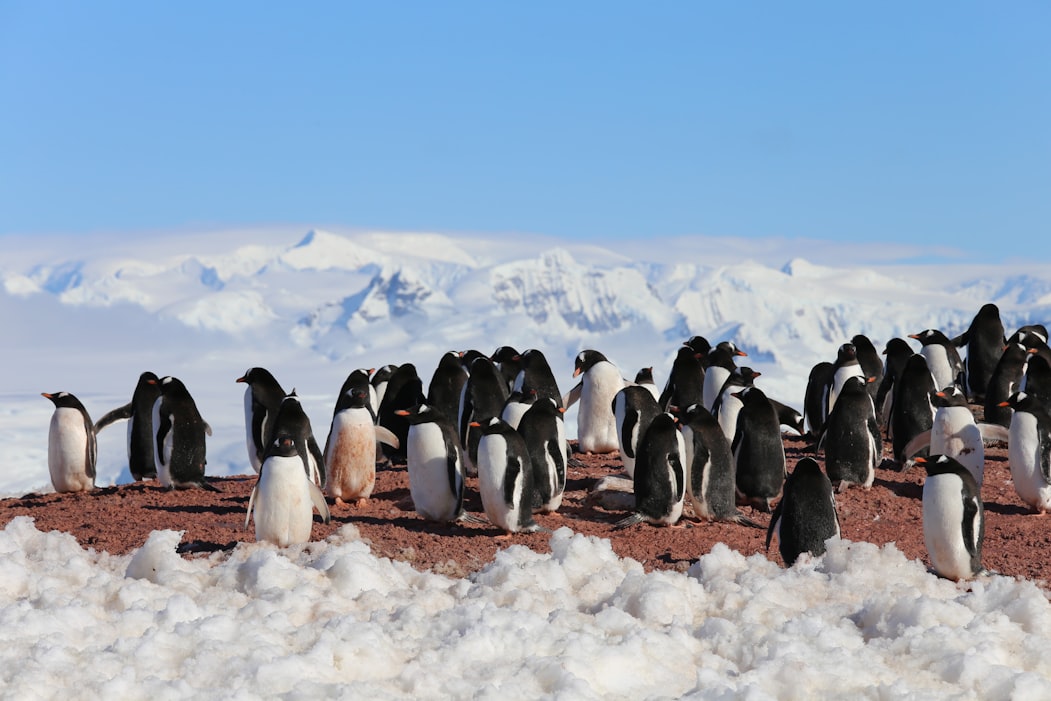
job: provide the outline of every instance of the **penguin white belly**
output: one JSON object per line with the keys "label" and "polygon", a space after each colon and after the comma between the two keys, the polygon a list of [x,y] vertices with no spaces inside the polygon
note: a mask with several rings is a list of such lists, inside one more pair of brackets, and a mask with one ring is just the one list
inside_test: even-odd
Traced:
{"label": "penguin white belly", "polygon": [[718,421],[728,441],[732,444],[736,432],[738,415],[743,405],[742,401],[730,393],[725,393],[720,404],[718,417]]}
{"label": "penguin white belly", "polygon": [[335,499],[366,499],[371,496],[375,483],[376,429],[367,408],[353,408],[339,411],[333,419],[325,458],[326,474],[326,492]]}
{"label": "penguin white belly", "polygon": [[[673,500],[668,513],[657,522],[666,525],[675,525],[681,517],[684,507],[686,490],[685,483],[680,481],[685,479],[685,474],[681,475],[676,474],[670,460],[666,461],[668,482],[671,486]],[[684,438],[680,431],[676,431],[675,436],[677,444],[677,456],[680,462],[685,452]]]}
{"label": "penguin white belly", "polygon": [[[250,463],[257,474],[260,471],[261,461],[258,455],[252,430],[253,424],[252,391],[250,386],[245,390],[244,401],[246,441],[246,446],[249,457]],[[266,436],[266,427],[265,422],[262,428],[262,438],[265,442]]]}
{"label": "penguin white belly", "polygon": [[984,446],[980,430],[974,421],[973,415],[967,407],[960,406],[940,407],[936,412],[931,432],[930,455],[943,454],[954,458],[964,466],[974,477],[979,487],[983,485],[984,471]]}
{"label": "penguin white belly", "polygon": [[920,352],[926,360],[934,382],[935,390],[939,391],[954,384],[955,380],[946,349],[938,344],[930,344],[923,347]]}
{"label": "penguin white belly", "polygon": [[[618,443],[623,469],[629,476],[633,477],[635,468],[635,457],[640,437],[640,427],[639,422],[640,412],[626,408],[622,401],[618,401],[615,410],[615,424],[622,427],[624,422],[633,413],[635,422],[626,440],[631,445],[621,445],[619,430],[618,432]],[[632,454],[628,455],[628,448]]]}
{"label": "penguin white belly", "polygon": [[87,445],[88,439],[83,416],[77,409],[61,407],[56,409],[52,416],[49,431],[48,463],[51,479],[56,491],[66,492],[90,490],[93,485],[92,480],[87,474]]}
{"label": "penguin white belly", "polygon": [[168,420],[171,424],[162,441],[158,443],[156,439],[157,428],[160,424],[160,406],[163,399],[159,399],[155,402],[152,416],[155,435],[154,442],[154,454],[158,477],[158,481],[164,488],[171,489],[174,485],[170,467],[174,433],[176,429],[173,416],[169,415]]}
{"label": "penguin white belly", "polygon": [[[544,477],[547,481],[548,492],[552,497],[546,502],[540,505],[540,510],[546,512],[553,512],[558,510],[562,504],[564,492],[564,481],[560,483],[558,475],[558,466],[555,459],[548,450],[544,452],[546,467]],[[566,463],[564,454],[562,460],[563,471]]]}
{"label": "penguin white belly", "polygon": [[[938,474],[927,477],[923,487],[922,506],[922,517],[925,545],[933,568],[940,576],[954,580],[971,578],[971,556],[964,542],[963,533],[963,522],[964,512],[960,478],[952,474]],[[979,530],[976,522],[974,532]]]}
{"label": "penguin white belly", "polygon": [[585,453],[606,453],[619,450],[619,443],[612,405],[615,395],[624,387],[624,381],[616,367],[611,363],[604,361],[595,365],[584,374],[582,391],[578,411],[578,439],[580,450]]}
{"label": "penguin white belly", "polygon": [[501,415],[501,419],[517,430],[521,420],[524,415],[529,409],[531,405],[520,402],[511,402],[506,405]]}
{"label": "penguin white belly", "polygon": [[859,364],[851,364],[840,367],[836,370],[833,376],[832,386],[829,395],[826,415],[831,414],[838,396],[841,392],[844,385],[849,378],[856,376],[864,378],[864,374]]}
{"label": "penguin white belly", "polygon": [[256,540],[270,542],[280,547],[308,542],[310,538],[313,518],[313,506],[309,491],[309,485],[301,458],[274,456],[265,461],[256,489],[254,513]]}
{"label": "penguin white belly", "polygon": [[523,497],[522,491],[523,481],[520,476],[516,481],[512,496],[512,503],[508,504],[505,499],[504,483],[507,478],[507,442],[498,435],[486,435],[480,439],[478,451],[478,475],[479,491],[485,513],[493,524],[506,531],[518,531],[517,515],[518,507]]}
{"label": "penguin white belly", "polygon": [[1009,433],[1009,462],[1012,478],[1016,491],[1023,502],[1039,512],[1051,512],[1051,487],[1042,475],[1040,467],[1041,455],[1037,421],[1033,414],[1017,411],[1013,413]]}
{"label": "penguin white belly", "polygon": [[704,381],[702,387],[702,404],[711,412],[725,382],[729,377],[731,372],[725,368],[718,366],[712,366],[706,370]]}
{"label": "penguin white belly", "polygon": [[438,425],[433,423],[421,423],[410,427],[406,446],[410,493],[416,512],[428,520],[444,522],[454,520],[459,514],[461,500],[458,494],[462,494],[463,474],[456,475],[458,493],[450,483],[448,472],[448,457],[442,432]]}

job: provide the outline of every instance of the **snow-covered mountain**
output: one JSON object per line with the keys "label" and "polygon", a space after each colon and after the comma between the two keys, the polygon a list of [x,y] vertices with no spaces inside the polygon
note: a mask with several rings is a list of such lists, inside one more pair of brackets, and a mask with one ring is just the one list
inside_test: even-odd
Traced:
{"label": "snow-covered mountain", "polygon": [[[746,362],[762,372],[760,384],[780,400],[800,406],[808,370],[818,361],[834,359],[837,346],[858,332],[870,336],[879,348],[889,339],[933,327],[952,335],[964,330],[982,303],[996,302],[1007,327],[1051,320],[1051,270],[1037,265],[992,267],[877,263],[843,267],[809,261],[803,246],[790,261],[777,258],[785,246],[753,246],[754,257],[735,259],[723,242],[717,257],[695,241],[604,248],[514,236],[476,238],[404,233],[245,232],[206,236],[159,236],[148,240],[94,239],[36,240],[31,250],[0,238],[0,246],[12,246],[0,260],[0,305],[5,313],[2,441],[20,448],[0,468],[0,494],[45,486],[48,402],[38,397],[40,391],[68,390],[80,396],[94,417],[126,401],[139,373],[146,369],[183,378],[216,432],[209,446],[210,474],[247,472],[239,385],[232,383],[250,365],[267,365],[288,388],[296,387],[317,422],[327,416],[341,381],[354,368],[413,361],[426,381],[442,352],[470,348],[490,351],[501,345],[544,349],[558,378],[569,389],[573,357],[583,348],[599,348],[631,378],[639,367],[652,366],[661,384],[679,343],[696,333],[714,342],[731,338],[750,354]],[[107,430],[100,449],[100,484],[118,479],[124,459],[120,429]]]}

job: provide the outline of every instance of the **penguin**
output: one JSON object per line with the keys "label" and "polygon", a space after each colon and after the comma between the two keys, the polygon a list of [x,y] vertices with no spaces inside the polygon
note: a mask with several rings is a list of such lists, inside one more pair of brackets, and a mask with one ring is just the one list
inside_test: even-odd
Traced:
{"label": "penguin", "polygon": [[624,387],[625,382],[616,366],[597,350],[584,350],[575,357],[573,377],[581,376],[581,380],[562,404],[568,409],[579,397],[580,404],[577,415],[578,450],[583,453],[607,453],[619,450],[616,422],[612,409],[612,398]]}
{"label": "penguin", "polygon": [[373,407],[374,411],[379,415],[379,407],[385,395],[389,381],[397,366],[393,364],[386,364],[375,370],[370,381],[375,391],[375,403]]}
{"label": "penguin", "polygon": [[378,408],[378,401],[375,388],[371,383],[371,377],[375,370],[371,368],[359,368],[350,372],[341,386],[333,412],[333,417],[339,411],[340,399],[355,390],[365,393],[368,397],[368,404],[374,419]]}
{"label": "penguin", "polygon": [[791,567],[804,552],[816,557],[825,553],[827,540],[840,537],[840,526],[831,482],[813,458],[805,457],[799,460],[791,474],[785,480],[783,497],[776,507],[767,530],[766,547],[768,551],[772,535],[777,532],[779,552],[786,567]]}
{"label": "penguin", "polygon": [[[857,358],[861,366],[863,376],[867,378],[874,378],[874,380],[866,383],[866,389],[875,404],[876,395],[883,376],[884,366],[879,353],[870,339],[863,334],[857,334],[849,341],[855,348]],[[879,422],[879,416],[877,411],[877,421]]]}
{"label": "penguin", "polygon": [[998,308],[995,304],[987,303],[981,307],[964,333],[952,339],[952,343],[957,347],[966,349],[964,363],[965,390],[969,398],[978,404],[985,400],[986,388],[992,378],[1002,352],[1006,344],[1005,331]]}
{"label": "penguin", "polygon": [[489,358],[496,366],[504,380],[506,386],[509,394],[513,389],[515,380],[518,375],[521,368],[521,355],[513,346],[499,346]]}
{"label": "penguin", "polygon": [[491,522],[507,534],[519,532],[532,532],[541,529],[532,517],[532,469],[527,447],[520,434],[499,418],[495,417],[488,420],[484,425],[479,422],[472,422],[472,426],[478,429],[480,434],[477,453],[478,485],[484,511]]}
{"label": "penguin", "polygon": [[377,423],[390,431],[397,439],[397,446],[385,443],[382,446],[384,454],[392,461],[405,462],[405,443],[408,431],[408,422],[404,417],[396,413],[398,410],[407,409],[425,402],[423,391],[423,385],[416,368],[411,362],[396,366],[389,379],[377,415]]}
{"label": "penguin", "polygon": [[[271,542],[278,547],[307,543],[310,539],[313,522],[313,509],[317,509],[324,523],[330,523],[330,513],[320,488],[307,477],[309,450],[301,436],[298,417],[294,416],[297,403],[283,402],[275,418],[272,442],[265,452],[258,479],[250,496],[244,527],[248,528],[249,520],[254,516],[256,542]],[[293,411],[293,421],[286,431],[281,418]]]}
{"label": "penguin", "polygon": [[865,376],[857,356],[856,347],[851,343],[843,343],[837,351],[837,358],[834,364],[832,382],[830,387],[825,418],[827,422],[828,416],[833,410],[843,386],[848,378],[855,376],[864,378]]}
{"label": "penguin", "polygon": [[662,411],[669,411],[671,406],[686,407],[702,402],[705,379],[705,371],[699,358],[699,354],[689,347],[684,345],[678,348],[664,390],[658,398],[658,405]]}
{"label": "penguin", "polygon": [[425,404],[405,410],[398,410],[409,422],[406,446],[406,453],[410,495],[416,512],[426,520],[445,523],[460,520],[464,514],[463,502],[465,479],[463,453],[452,420],[441,412]]}
{"label": "penguin", "polygon": [[109,412],[96,422],[94,429],[96,434],[108,425],[116,421],[125,419],[129,421],[127,432],[127,445],[130,475],[135,480],[153,479],[157,476],[153,450],[152,411],[154,403],[159,395],[159,388],[156,383],[159,378],[152,372],[147,371],[140,374],[130,403]]}
{"label": "penguin", "polygon": [[505,421],[513,428],[518,429],[520,420],[525,413],[533,406],[537,399],[537,394],[535,390],[531,390],[527,392],[513,391],[508,397],[500,416]]}
{"label": "penguin", "polygon": [[932,569],[940,577],[954,581],[969,579],[983,572],[981,559],[984,536],[984,510],[979,488],[970,471],[948,456],[936,454],[916,460],[926,468],[927,476],[922,489],[922,519],[924,539]]}
{"label": "penguin", "polygon": [[681,429],[684,441],[685,455],[684,462],[688,495],[696,517],[710,521],[724,521],[755,528],[762,528],[739,511],[736,505],[736,473],[730,444],[715,417],[699,403],[686,409]]}
{"label": "penguin", "polygon": [[1013,408],[1013,413],[1009,433],[1009,464],[1013,483],[1019,498],[1036,513],[1046,513],[1051,510],[1051,416],[1035,398],[1024,392],[1016,392],[1004,404]]}
{"label": "penguin", "polygon": [[878,419],[887,430],[888,439],[893,439],[890,417],[892,413],[895,393],[903,370],[908,360],[914,353],[912,347],[903,339],[895,337],[888,341],[883,352],[886,357],[884,373],[876,394],[875,405]]}
{"label": "penguin", "polygon": [[534,512],[554,513],[561,506],[566,483],[568,456],[563,417],[564,409],[558,406],[550,396],[535,401],[522,417],[517,430],[525,443],[532,470],[532,490],[531,507]]}
{"label": "penguin", "polygon": [[652,395],[655,400],[659,400],[660,392],[657,387],[653,375],[653,366],[642,368],[636,373],[634,380],[635,384],[648,390]]}
{"label": "penguin", "polygon": [[919,353],[925,357],[936,388],[942,388],[952,384],[962,386],[961,378],[963,371],[963,363],[956,348],[948,338],[941,331],[934,329],[927,329],[919,333],[908,336],[919,341],[923,345]]}
{"label": "penguin", "polygon": [[732,374],[736,367],[735,357],[746,357],[747,353],[737,348],[732,342],[722,341],[707,355],[707,364],[703,380],[702,403],[711,412],[720,391],[728,377]]}
{"label": "penguin", "polygon": [[777,400],[768,397],[769,401],[774,407],[777,413],[779,420],[781,426],[787,427],[793,430],[800,436],[805,436],[804,421],[804,417],[799,411]]}
{"label": "penguin", "polygon": [[907,360],[900,377],[897,381],[889,425],[892,436],[893,457],[901,466],[906,466],[909,456],[905,455],[905,448],[912,439],[926,431],[930,430],[933,424],[934,410],[929,397],[935,390],[932,376],[927,366],[927,362],[923,355],[916,353]]}
{"label": "penguin", "polygon": [[205,480],[206,452],[206,436],[212,433],[210,426],[203,420],[194,401],[183,382],[170,375],[153,382],[161,388],[152,410],[152,422],[154,429],[154,454],[158,479],[163,487],[170,490],[197,487],[213,491],[221,491]]}
{"label": "penguin", "polygon": [[698,356],[702,363],[702,367],[707,368],[709,364],[708,357],[712,349],[710,342],[704,337],[700,335],[693,335],[682,344],[687,346],[693,350]]}
{"label": "penguin", "polygon": [[664,412],[655,417],[646,430],[639,445],[634,477],[635,511],[615,524],[615,528],[620,529],[645,521],[655,525],[666,526],[674,525],[681,516],[684,507],[686,475],[683,461],[685,452],[684,438],[677,428],[675,419],[670,413]]}
{"label": "penguin", "polygon": [[1045,410],[1051,413],[1051,363],[1040,354],[1031,354],[1024,377],[1024,385],[1026,393],[1036,398],[1043,406]]}
{"label": "penguin", "polygon": [[[746,366],[737,368],[727,379],[716,400],[711,412],[715,415],[726,436],[727,440],[732,443],[737,429],[737,418],[743,403],[733,394],[747,387],[753,386],[754,379],[762,374]],[[779,414],[778,419],[780,426],[781,420]]]}
{"label": "penguin", "polygon": [[451,351],[442,355],[429,383],[426,398],[427,405],[436,410],[444,413],[451,421],[455,418],[458,410],[460,396],[468,377],[468,373],[461,363],[461,357],[459,353]]}
{"label": "penguin", "polygon": [[734,394],[743,404],[738,415],[738,427],[731,446],[735,464],[737,497],[737,504],[748,504],[761,511],[769,512],[772,501],[780,495],[786,472],[786,460],[777,413],[764,393],[758,387],[748,387]]}
{"label": "penguin", "polygon": [[971,473],[980,492],[984,479],[984,451],[983,434],[971,411],[964,391],[955,385],[950,385],[942,390],[931,394],[931,403],[936,409],[930,434],[929,451],[930,455],[944,455],[954,459]]}
{"label": "penguin", "polygon": [[477,474],[477,458],[478,444],[481,433],[473,424],[485,425],[490,419],[501,416],[509,394],[496,365],[487,357],[481,355],[473,361],[469,369],[469,376],[461,396],[458,425],[460,442],[464,453],[465,467],[468,474]]}
{"label": "penguin", "polygon": [[537,349],[527,349],[521,356],[519,371],[513,383],[513,390],[523,392],[535,392],[538,399],[549,398],[555,401],[557,408],[563,408],[563,399],[554,374],[543,352]]}
{"label": "penguin", "polygon": [[877,423],[873,404],[866,386],[872,383],[859,376],[851,376],[844,384],[835,407],[830,414],[819,446],[825,451],[825,469],[834,488],[840,493],[852,485],[859,485],[868,490],[873,483],[876,469],[882,458],[882,440]]}
{"label": "penguin", "polygon": [[53,486],[57,492],[91,491],[95,486],[97,451],[96,434],[87,410],[76,396],[68,392],[41,393],[56,406],[50,421],[48,444],[48,466]]}
{"label": "penguin", "polygon": [[[325,470],[324,490],[340,507],[350,500],[356,500],[356,506],[363,507],[371,495],[375,484],[377,443],[381,442],[397,447],[398,438],[387,429],[376,424],[371,407],[369,390],[359,384],[342,393],[337,400],[323,454]],[[287,430],[291,431],[295,426],[289,426]]]}
{"label": "penguin", "polygon": [[313,433],[311,423],[303,408],[298,396],[294,390],[283,399],[278,411],[282,418],[282,430],[296,439],[297,443],[301,443],[305,446],[306,454],[304,464],[308,478],[320,487],[326,483],[326,470],[325,455],[320,448]]}
{"label": "penguin", "polygon": [[264,454],[269,444],[269,432],[277,412],[284,398],[287,394],[273,375],[267,369],[260,367],[251,367],[235,382],[248,384],[244,396],[246,443],[250,462],[255,472],[259,472]]}
{"label": "penguin", "polygon": [[810,371],[804,397],[804,419],[809,429],[809,436],[815,443],[819,440],[824,430],[828,409],[827,404],[829,391],[831,387],[834,371],[834,364],[825,360],[814,365]]}
{"label": "penguin", "polygon": [[616,395],[612,403],[612,408],[616,423],[619,451],[624,471],[630,476],[634,475],[638,444],[652,420],[661,412],[660,406],[649,391],[637,385],[622,388]]}
{"label": "penguin", "polygon": [[1010,427],[1011,409],[1003,403],[1014,393],[1020,389],[1030,355],[1028,350],[1022,343],[1009,343],[1003,350],[984,390],[984,422]]}

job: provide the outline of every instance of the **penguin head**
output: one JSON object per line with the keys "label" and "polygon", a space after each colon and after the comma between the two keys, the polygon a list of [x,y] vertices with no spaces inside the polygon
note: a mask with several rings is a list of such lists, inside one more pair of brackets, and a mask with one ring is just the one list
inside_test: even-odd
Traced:
{"label": "penguin head", "polygon": [[521,356],[515,348],[506,345],[498,347],[490,357],[490,360],[497,363],[514,362],[520,360]]}
{"label": "penguin head", "polygon": [[260,367],[250,367],[242,376],[234,381],[238,383],[245,383],[251,385],[257,383],[273,386],[278,384],[276,378],[267,369]]}
{"label": "penguin head", "polygon": [[695,335],[683,343],[684,345],[690,348],[702,358],[708,355],[712,348],[710,342],[704,337],[699,335]]}
{"label": "penguin head", "polygon": [[69,392],[63,391],[51,393],[44,392],[40,395],[52,401],[56,408],[69,408],[82,409],[83,406],[79,399]]}
{"label": "penguin head", "polygon": [[839,348],[837,352],[837,362],[841,364],[847,363],[857,359],[857,353],[856,348],[853,343],[844,343]]}
{"label": "penguin head", "polygon": [[653,367],[649,367],[641,368],[636,374],[634,381],[637,384],[654,384]]}
{"label": "penguin head", "polygon": [[950,341],[944,333],[936,329],[927,329],[916,334],[911,334],[909,337],[919,341],[924,346],[932,344],[949,345]]}
{"label": "penguin head", "polygon": [[600,351],[588,349],[580,352],[575,359],[573,377],[576,377],[586,372],[600,362],[607,361],[607,359]]}
{"label": "penguin head", "polygon": [[896,337],[888,341],[882,354],[892,357],[902,355],[911,355],[913,352],[912,347],[903,339]]}
{"label": "penguin head", "polygon": [[281,433],[276,436],[268,453],[274,455],[281,457],[292,457],[298,455],[298,450],[295,437],[287,433]]}
{"label": "penguin head", "polygon": [[962,406],[967,406],[967,398],[963,391],[958,387],[954,385],[950,385],[939,391],[930,393],[931,403],[937,407]]}

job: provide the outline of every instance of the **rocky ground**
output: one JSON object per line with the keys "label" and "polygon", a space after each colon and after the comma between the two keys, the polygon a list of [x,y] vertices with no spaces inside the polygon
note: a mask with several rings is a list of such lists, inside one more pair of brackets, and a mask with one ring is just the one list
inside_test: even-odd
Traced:
{"label": "rocky ground", "polygon": [[[167,492],[151,481],[71,494],[35,494],[0,500],[0,527],[20,514],[34,517],[37,529],[70,532],[84,547],[122,554],[141,546],[151,531],[161,529],[184,530],[181,549],[187,557],[229,549],[254,539],[253,529],[243,529],[248,500],[255,476],[213,480],[222,493],[197,490]],[[316,515],[312,539],[322,540],[347,523],[353,523],[376,555],[409,562],[416,567],[461,576],[484,567],[498,550],[518,543],[542,552],[548,551],[549,534],[541,532],[499,538],[502,532],[486,523],[435,524],[422,520],[412,509],[404,466],[379,471],[374,496],[363,506],[332,506],[332,522],[324,526]],[[775,540],[767,553],[765,531],[732,524],[702,522],[693,518],[689,506],[679,527],[663,528],[642,524],[616,531],[612,525],[627,513],[595,498],[591,491],[597,480],[621,471],[618,455],[576,455],[579,464],[570,468],[564,502],[559,514],[538,515],[537,522],[551,530],[565,525],[577,532],[609,539],[618,555],[638,560],[648,569],[684,569],[719,541],[745,554],[762,553],[780,563]],[[1002,574],[1047,582],[1051,577],[1051,525],[1047,517],[1031,514],[1018,498],[1012,486],[1005,446],[987,448],[984,489],[986,528],[983,565]],[[926,561],[921,518],[921,492],[924,472],[919,466],[903,473],[886,460],[870,490],[853,488],[836,497],[843,538],[880,544],[893,543],[909,557]],[[802,437],[784,437],[790,470],[801,457],[812,454]],[[467,511],[484,516],[475,479],[468,478]],[[763,526],[769,523],[769,515],[743,510]]]}

